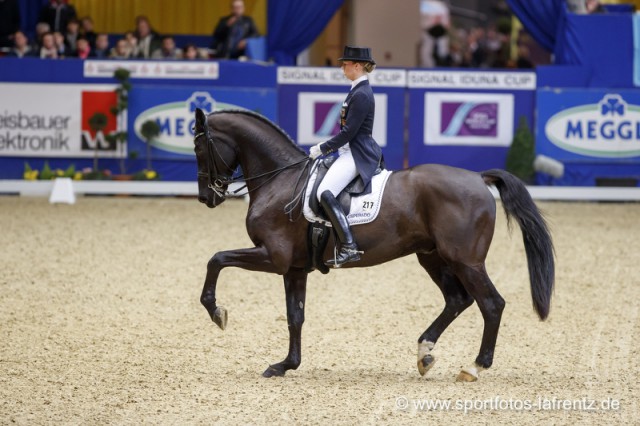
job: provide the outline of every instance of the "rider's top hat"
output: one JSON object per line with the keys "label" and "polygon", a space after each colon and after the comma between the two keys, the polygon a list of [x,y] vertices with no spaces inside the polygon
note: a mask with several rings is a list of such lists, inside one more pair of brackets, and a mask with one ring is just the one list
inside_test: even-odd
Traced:
{"label": "rider's top hat", "polygon": [[371,49],[364,47],[357,47],[345,46],[343,56],[337,60],[342,61],[346,60],[360,62],[369,62],[375,65],[375,62],[371,56]]}

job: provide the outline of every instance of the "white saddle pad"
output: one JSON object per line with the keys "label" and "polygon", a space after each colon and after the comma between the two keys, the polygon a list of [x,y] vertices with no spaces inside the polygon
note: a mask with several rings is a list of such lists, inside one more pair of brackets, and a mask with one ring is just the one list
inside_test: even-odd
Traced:
{"label": "white saddle pad", "polygon": [[[350,225],[366,224],[372,222],[377,216],[380,210],[383,193],[385,187],[388,179],[392,172],[388,170],[383,170],[382,172],[374,176],[372,180],[372,190],[370,194],[352,197],[351,202],[350,212],[347,218]],[[309,203],[310,193],[313,187],[317,177],[317,169],[310,178],[305,193],[303,213],[306,219],[311,222],[321,222],[331,227],[331,223],[317,216],[310,208]]]}

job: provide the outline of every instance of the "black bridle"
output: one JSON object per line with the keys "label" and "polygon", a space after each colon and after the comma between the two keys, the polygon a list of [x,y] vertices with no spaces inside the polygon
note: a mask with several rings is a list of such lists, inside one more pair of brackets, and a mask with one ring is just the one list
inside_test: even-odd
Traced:
{"label": "black bridle", "polygon": [[[194,144],[199,137],[205,136],[206,142],[207,173],[198,171],[198,177],[207,177],[207,187],[211,189],[216,195],[224,201],[229,193],[226,188],[231,184],[242,180],[246,183],[241,187],[233,192],[234,195],[247,187],[247,182],[264,177],[271,176],[253,189],[247,189],[246,193],[240,195],[245,195],[261,187],[277,176],[280,172],[304,163],[308,164],[311,160],[308,156],[301,160],[270,171],[253,176],[245,177],[243,173],[239,175],[233,176],[235,169],[226,162],[220,153],[206,124],[204,131],[194,135]],[[220,172],[215,158],[216,154],[230,174],[225,174]],[[294,191],[298,185],[296,184]]]}

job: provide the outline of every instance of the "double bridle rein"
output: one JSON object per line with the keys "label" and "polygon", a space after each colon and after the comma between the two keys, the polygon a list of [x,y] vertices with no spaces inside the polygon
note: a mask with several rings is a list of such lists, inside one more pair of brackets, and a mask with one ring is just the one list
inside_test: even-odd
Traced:
{"label": "double bridle rein", "polygon": [[[280,172],[304,163],[308,164],[312,160],[308,157],[270,171],[253,176],[245,177],[244,174],[233,176],[234,170],[221,156],[207,126],[204,131],[194,135],[194,144],[199,137],[205,136],[206,142],[207,173],[198,171],[198,177],[207,177],[207,187],[211,189],[216,195],[224,201],[230,193],[226,188],[231,184],[241,180],[246,183],[232,193],[235,195],[247,187],[247,182],[264,177],[271,176],[256,187],[248,189],[246,193],[240,195],[245,195],[261,187],[277,176]],[[215,157],[216,153],[230,174],[224,174],[219,171]],[[297,181],[299,182],[306,168],[306,165]],[[304,188],[296,198],[304,192]],[[298,185],[297,183],[294,187],[294,191]]]}

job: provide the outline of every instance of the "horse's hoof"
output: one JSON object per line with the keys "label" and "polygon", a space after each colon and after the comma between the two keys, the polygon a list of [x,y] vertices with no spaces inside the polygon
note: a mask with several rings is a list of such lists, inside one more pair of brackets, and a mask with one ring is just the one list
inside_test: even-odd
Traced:
{"label": "horse's hoof", "polygon": [[456,379],[456,382],[474,382],[478,380],[478,377],[477,372],[474,372],[467,369],[463,369],[459,374]]}
{"label": "horse's hoof", "polygon": [[263,372],[263,377],[267,378],[274,377],[283,377],[285,374],[285,370],[277,366],[273,366],[271,365]]}
{"label": "horse's hoof", "polygon": [[226,309],[222,307],[217,307],[214,312],[212,319],[216,325],[217,324],[223,331],[226,328],[228,319],[228,314]]}
{"label": "horse's hoof", "polygon": [[436,360],[434,356],[430,354],[426,354],[421,360],[418,360],[417,365],[420,375],[423,376],[432,368],[435,363]]}

